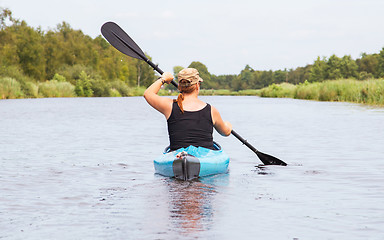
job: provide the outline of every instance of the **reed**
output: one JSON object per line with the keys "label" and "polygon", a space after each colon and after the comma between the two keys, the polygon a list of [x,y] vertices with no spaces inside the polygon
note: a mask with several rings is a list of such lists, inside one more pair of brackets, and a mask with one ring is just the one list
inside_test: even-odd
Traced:
{"label": "reed", "polygon": [[304,99],[322,101],[338,101],[360,103],[384,106],[384,79],[372,79],[363,81],[351,79],[341,79],[339,80],[327,80],[329,81],[311,83],[307,82],[298,85],[286,84],[287,83],[273,85],[259,90],[258,95],[262,97],[284,97],[300,99]]}
{"label": "reed", "polygon": [[258,95],[262,97],[278,97],[293,98],[294,96],[294,91],[296,87],[295,85],[287,83],[284,83],[280,84],[273,84],[267,87],[255,92],[255,95]]}
{"label": "reed", "polygon": [[50,80],[52,81],[48,81],[41,83],[39,83],[38,88],[39,86],[38,92],[40,96],[45,97],[74,97],[76,96],[75,91],[75,86],[68,82],[59,82],[56,80]]}
{"label": "reed", "polygon": [[12,99],[19,98],[23,96],[23,92],[22,92],[20,83],[18,82],[13,78],[7,77],[2,77],[4,78],[0,78],[0,98],[3,99]]}

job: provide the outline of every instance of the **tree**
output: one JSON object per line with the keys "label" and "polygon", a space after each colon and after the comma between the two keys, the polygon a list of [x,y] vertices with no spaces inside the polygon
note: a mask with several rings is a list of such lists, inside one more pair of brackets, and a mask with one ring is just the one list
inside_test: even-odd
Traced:
{"label": "tree", "polygon": [[287,80],[287,74],[288,74],[286,70],[282,71],[283,70],[278,70],[274,72],[273,77],[273,83],[278,83],[276,84],[280,83],[288,81]]}
{"label": "tree", "polygon": [[370,74],[375,77],[380,77],[378,76],[379,66],[379,54],[370,54],[363,53],[361,56],[361,58],[356,60],[356,64],[358,65],[358,72],[363,73],[361,72],[365,72],[365,74]]}
{"label": "tree", "polygon": [[379,54],[378,61],[378,67],[377,76],[380,77],[384,77],[384,47],[383,47]]}
{"label": "tree", "polygon": [[211,75],[209,72],[207,66],[202,63],[197,61],[193,61],[188,67],[189,68],[194,68],[198,70],[199,71],[199,75],[203,80],[202,88],[207,89],[213,88],[215,87],[213,83],[211,81]]}
{"label": "tree", "polygon": [[288,77],[288,82],[293,84],[297,84],[305,82],[305,80],[308,80],[311,72],[312,66],[313,65],[308,65],[304,67],[298,67],[294,70],[291,69],[289,72]]}
{"label": "tree", "polygon": [[14,23],[18,22],[18,20],[13,18],[12,15],[12,11],[7,8],[4,8],[0,7],[0,12],[1,10],[0,17],[0,30],[4,30],[7,26],[7,21]]}
{"label": "tree", "polygon": [[339,79],[343,77],[341,71],[341,59],[336,56],[337,55],[333,55],[328,59],[327,66],[328,66],[327,69],[328,70],[327,74],[328,76],[323,79],[330,79],[332,80],[335,79]]}
{"label": "tree", "polygon": [[[154,71],[151,66],[144,61],[137,59],[135,59],[136,63],[137,75],[137,85],[138,87],[143,86],[147,87],[151,85],[152,84],[155,77]],[[150,58],[147,54],[147,58],[152,61],[151,56]]]}
{"label": "tree", "polygon": [[326,58],[320,59],[320,57],[318,57],[316,61],[314,63],[311,69],[309,77],[309,81],[312,82],[318,82],[326,80],[327,76],[328,67],[327,66]]}
{"label": "tree", "polygon": [[241,81],[237,84],[239,84],[237,87],[239,90],[252,88],[254,84],[254,76],[253,74],[254,70],[248,65],[246,65],[244,69],[241,72],[239,76],[239,81]]}
{"label": "tree", "polygon": [[177,83],[178,81],[178,73],[183,69],[185,68],[181,66],[174,66],[173,69],[174,79]]}
{"label": "tree", "polygon": [[353,60],[350,55],[346,55],[341,59],[340,66],[340,71],[343,78],[357,78],[358,76],[358,64],[357,66],[356,61]]}
{"label": "tree", "polygon": [[21,66],[25,74],[39,80],[45,80],[46,75],[45,68],[45,63],[44,48],[42,44],[42,32],[36,31],[32,28],[27,26],[27,25],[23,20],[21,24],[18,28],[17,47],[17,53],[19,60]]}

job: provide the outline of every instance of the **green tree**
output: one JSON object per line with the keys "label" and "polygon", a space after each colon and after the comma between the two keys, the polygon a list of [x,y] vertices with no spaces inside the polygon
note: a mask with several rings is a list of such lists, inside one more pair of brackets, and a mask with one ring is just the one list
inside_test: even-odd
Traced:
{"label": "green tree", "polygon": [[174,66],[173,69],[174,80],[177,82],[178,82],[178,73],[183,69],[185,68],[181,66]]}
{"label": "green tree", "polygon": [[273,77],[273,83],[279,83],[286,82],[288,79],[288,75],[286,74],[288,74],[287,70],[281,71],[283,70],[278,70],[274,72]]}
{"label": "green tree", "polygon": [[25,74],[39,80],[45,80],[46,73],[45,72],[45,63],[44,48],[42,44],[41,45],[42,33],[40,30],[36,31],[32,28],[27,26],[27,25],[23,20],[18,28],[17,50],[17,54],[19,59],[20,64]]}
{"label": "green tree", "polygon": [[197,61],[193,61],[188,67],[189,68],[194,68],[198,70],[199,72],[200,77],[202,78],[204,82],[203,81],[202,88],[204,89],[208,89],[215,88],[215,83],[214,85],[211,81],[211,75],[209,72],[207,66],[202,63]]}
{"label": "green tree", "polygon": [[[137,78],[137,85],[138,87],[143,86],[147,87],[151,85],[153,82],[155,78],[155,74],[154,71],[151,66],[144,61],[138,59],[134,59],[136,60]],[[147,54],[148,59],[153,60],[148,56]]]}
{"label": "green tree", "polygon": [[365,74],[371,74],[371,76],[378,77],[379,63],[379,54],[369,54],[363,53],[361,56],[361,58],[356,60],[356,64],[358,65],[358,72],[362,73],[365,72]]}
{"label": "green tree", "polygon": [[309,76],[309,81],[312,82],[318,82],[326,80],[327,76],[328,67],[327,66],[326,58],[320,59],[320,57],[318,57],[315,61],[311,69]]}
{"label": "green tree", "polygon": [[336,56],[337,55],[333,55],[328,59],[327,66],[327,77],[323,77],[325,78],[322,80],[329,79],[339,79],[343,77],[342,75],[341,68],[341,59]]}
{"label": "green tree", "polygon": [[254,70],[248,65],[246,65],[244,69],[241,71],[238,79],[240,80],[240,83],[238,83],[237,89],[240,90],[252,88],[254,85],[254,76],[253,74]]}
{"label": "green tree", "polygon": [[4,30],[7,26],[7,22],[12,23],[14,24],[18,22],[18,20],[13,18],[12,13],[12,11],[7,8],[0,7],[0,30]]}
{"label": "green tree", "polygon": [[357,78],[358,76],[358,66],[356,62],[357,61],[354,61],[350,55],[346,55],[341,59],[340,66],[340,71],[343,78]]}
{"label": "green tree", "polygon": [[293,70],[293,69],[290,70],[288,76],[288,82],[293,84],[297,84],[302,83],[306,80],[308,80],[311,72],[312,66],[313,65],[308,65],[304,67],[297,67],[297,68]]}
{"label": "green tree", "polygon": [[378,65],[377,76],[381,78],[384,77],[384,47],[383,47],[379,54],[378,61]]}

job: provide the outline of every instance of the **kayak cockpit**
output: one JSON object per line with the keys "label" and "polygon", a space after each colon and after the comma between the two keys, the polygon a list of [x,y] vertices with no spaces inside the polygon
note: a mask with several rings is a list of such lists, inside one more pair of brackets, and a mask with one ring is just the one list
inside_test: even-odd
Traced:
{"label": "kayak cockpit", "polygon": [[164,176],[173,177],[182,180],[190,180],[210,175],[225,173],[228,171],[229,159],[228,155],[225,154],[220,145],[214,142],[214,148],[217,150],[213,150],[201,147],[190,146],[186,148],[181,148],[171,152],[169,147],[166,148],[163,155],[154,160],[154,164],[156,173]]}

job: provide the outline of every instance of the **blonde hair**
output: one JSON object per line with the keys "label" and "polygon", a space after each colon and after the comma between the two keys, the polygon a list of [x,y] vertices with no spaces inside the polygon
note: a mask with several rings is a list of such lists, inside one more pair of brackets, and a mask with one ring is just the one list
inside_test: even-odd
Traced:
{"label": "blonde hair", "polygon": [[178,88],[180,92],[177,98],[177,99],[172,100],[177,103],[182,113],[184,113],[183,105],[182,104],[183,99],[184,101],[184,97],[183,93],[187,93],[186,94],[194,92],[197,88],[197,83],[192,85],[188,85],[189,81],[185,80],[181,80],[180,82],[179,80],[179,84]]}

